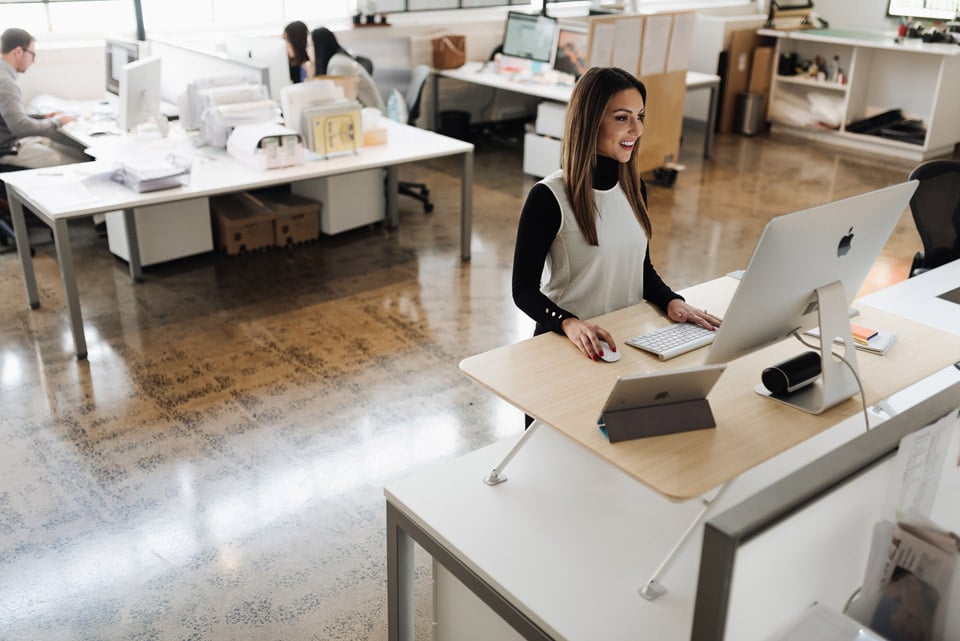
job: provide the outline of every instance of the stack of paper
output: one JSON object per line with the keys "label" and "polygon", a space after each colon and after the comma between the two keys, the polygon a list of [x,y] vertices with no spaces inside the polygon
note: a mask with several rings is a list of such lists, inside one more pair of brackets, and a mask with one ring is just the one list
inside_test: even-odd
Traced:
{"label": "stack of paper", "polygon": [[129,160],[117,163],[111,178],[138,192],[147,192],[180,186],[189,174],[190,166],[169,157],[159,158],[154,157]]}

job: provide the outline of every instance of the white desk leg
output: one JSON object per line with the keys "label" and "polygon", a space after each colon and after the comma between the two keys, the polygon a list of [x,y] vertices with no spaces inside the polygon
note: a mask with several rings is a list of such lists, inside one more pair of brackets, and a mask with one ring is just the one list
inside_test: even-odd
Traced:
{"label": "white desk leg", "polygon": [[67,223],[66,219],[59,219],[54,222],[53,230],[56,249],[74,341],[77,359],[81,360],[87,358],[87,351],[77,285]]}
{"label": "white desk leg", "polygon": [[471,257],[472,219],[472,202],[473,168],[474,157],[472,150],[464,154],[461,184],[461,253],[462,261],[469,261]]}
{"label": "white desk leg", "polygon": [[15,240],[21,264],[21,268],[27,293],[29,308],[34,309],[39,308],[39,299],[37,285],[30,252],[29,236],[23,211],[22,204],[13,191],[7,186],[7,197],[15,234]]}
{"label": "white desk leg", "polygon": [[126,233],[128,249],[129,269],[131,278],[134,282],[138,283],[143,281],[142,268],[134,211],[131,207],[123,211]]}
{"label": "white desk leg", "polygon": [[397,166],[390,166],[386,168],[387,175],[386,178],[386,224],[388,229],[397,229],[399,225],[398,198],[399,183]]}
{"label": "white desk leg", "polygon": [[515,455],[526,443],[539,426],[540,422],[535,420],[525,431],[518,441],[508,452],[498,465],[483,479],[485,483],[492,486],[506,481],[507,477],[502,474],[503,471]]}
{"label": "white desk leg", "polygon": [[723,484],[712,499],[701,498],[703,506],[693,521],[684,532],[657,569],[643,587],[638,590],[643,599],[653,601],[668,591],[660,582],[661,577],[665,574],[692,533],[702,524],[709,510],[730,484]]}
{"label": "white desk leg", "polygon": [[387,508],[387,535],[388,595],[388,641],[413,641],[415,637],[413,588],[414,580],[414,544],[412,538],[401,528],[395,508],[388,501]]}

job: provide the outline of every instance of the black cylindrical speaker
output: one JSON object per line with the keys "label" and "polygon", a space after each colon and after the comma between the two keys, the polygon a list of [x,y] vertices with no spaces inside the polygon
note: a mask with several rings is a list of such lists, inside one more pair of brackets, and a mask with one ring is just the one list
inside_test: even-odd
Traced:
{"label": "black cylindrical speaker", "polygon": [[761,378],[763,384],[772,394],[781,395],[796,391],[812,383],[821,372],[821,359],[818,353],[810,351],[776,365],[763,370]]}

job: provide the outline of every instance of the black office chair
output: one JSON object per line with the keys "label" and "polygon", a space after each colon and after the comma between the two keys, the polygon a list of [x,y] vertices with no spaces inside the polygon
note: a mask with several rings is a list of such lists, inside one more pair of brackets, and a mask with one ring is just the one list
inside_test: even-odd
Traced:
{"label": "black office chair", "polygon": [[373,75],[373,65],[372,60],[364,56],[352,54],[355,60],[366,70],[368,74]]}
{"label": "black office chair", "polygon": [[960,161],[948,160],[932,160],[919,165],[909,174],[909,179],[917,179],[920,183],[910,202],[911,212],[923,245],[923,251],[915,254],[910,271],[910,277],[960,258]]}
{"label": "black office chair", "polygon": [[[423,89],[432,71],[431,67],[427,65],[418,65],[414,70],[405,98],[408,113],[407,124],[414,125],[419,116]],[[430,192],[426,184],[417,182],[399,181],[398,193],[410,197],[421,202],[425,213],[431,213],[435,207],[429,198]]]}

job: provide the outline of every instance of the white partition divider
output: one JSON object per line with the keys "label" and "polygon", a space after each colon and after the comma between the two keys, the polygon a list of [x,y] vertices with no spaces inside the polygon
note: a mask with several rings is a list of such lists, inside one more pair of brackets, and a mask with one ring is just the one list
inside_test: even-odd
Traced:
{"label": "white partition divider", "polygon": [[161,98],[176,105],[180,95],[184,93],[188,84],[197,80],[209,78],[227,78],[247,79],[270,86],[269,67],[261,63],[232,60],[224,54],[202,51],[178,44],[159,40],[149,40],[149,55],[162,57]]}
{"label": "white partition divider", "polygon": [[[705,525],[691,641],[769,641],[777,638],[817,602],[839,613],[862,582],[875,524],[882,519],[886,494],[895,470],[894,456],[903,437],[922,428],[960,407],[960,382],[955,384],[829,453],[710,520]],[[960,515],[955,508],[960,497],[960,469],[957,465],[958,435],[953,431],[931,518],[939,526],[955,531],[960,530]]]}

